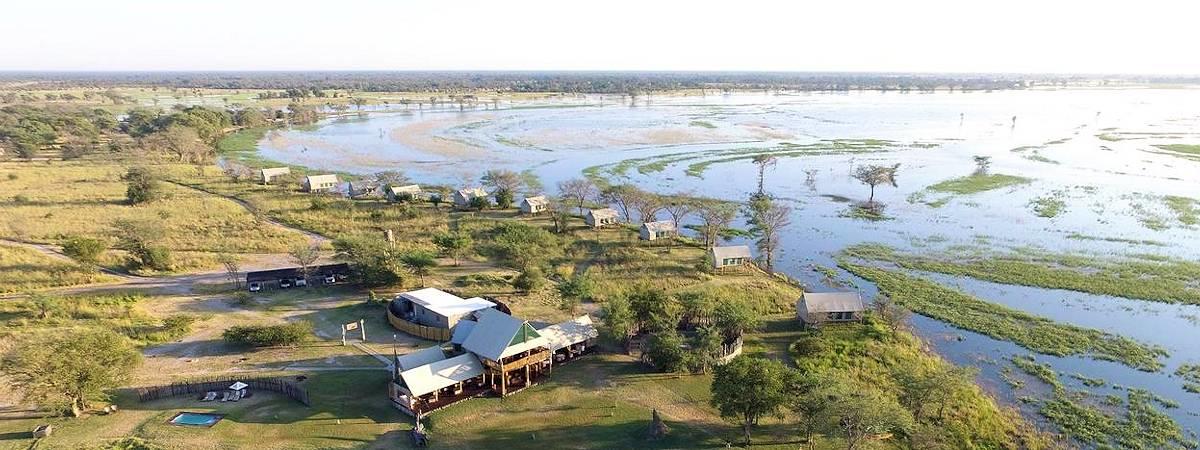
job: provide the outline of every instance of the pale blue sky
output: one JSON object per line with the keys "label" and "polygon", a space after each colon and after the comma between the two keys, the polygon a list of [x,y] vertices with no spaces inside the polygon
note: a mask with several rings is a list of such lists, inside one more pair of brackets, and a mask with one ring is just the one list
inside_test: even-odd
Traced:
{"label": "pale blue sky", "polygon": [[599,2],[532,0],[413,0],[409,1],[351,0],[66,1],[62,0],[9,0],[0,9],[0,70],[588,70],[739,70],[982,72],[1099,72],[1200,74],[1195,23],[1198,2],[1157,0],[1117,2],[1064,0],[956,1],[951,0],[776,2],[758,0],[714,1],[610,0]]}

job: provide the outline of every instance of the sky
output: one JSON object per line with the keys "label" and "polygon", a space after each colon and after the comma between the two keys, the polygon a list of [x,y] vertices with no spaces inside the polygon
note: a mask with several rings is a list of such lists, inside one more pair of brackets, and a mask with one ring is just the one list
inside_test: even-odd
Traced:
{"label": "sky", "polygon": [[211,70],[612,70],[942,72],[1200,74],[1195,23],[1200,2],[1149,0],[1115,2],[1062,0],[951,1],[933,0],[732,1],[612,0],[586,2],[566,0],[290,0],[104,0],[7,0],[0,10],[0,70],[123,70],[146,71]]}

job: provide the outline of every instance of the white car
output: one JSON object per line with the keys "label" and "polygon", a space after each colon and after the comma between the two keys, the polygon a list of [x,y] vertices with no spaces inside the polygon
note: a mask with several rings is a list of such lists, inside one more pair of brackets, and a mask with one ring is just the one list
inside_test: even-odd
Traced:
{"label": "white car", "polygon": [[248,284],[248,290],[251,292],[257,292],[261,291],[262,287],[262,285],[258,282],[252,282]]}
{"label": "white car", "polygon": [[293,280],[288,279],[284,279],[280,281],[280,288],[284,289],[289,288],[293,286]]}
{"label": "white car", "polygon": [[307,286],[307,282],[306,279],[302,278],[296,278],[295,281],[295,286],[302,287]]}

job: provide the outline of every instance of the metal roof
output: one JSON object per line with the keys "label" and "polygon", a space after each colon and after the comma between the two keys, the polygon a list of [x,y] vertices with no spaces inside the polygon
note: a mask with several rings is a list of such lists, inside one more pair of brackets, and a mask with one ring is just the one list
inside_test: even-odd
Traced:
{"label": "metal roof", "polygon": [[549,346],[548,341],[525,321],[513,317],[493,309],[487,309],[476,312],[478,322],[462,345],[467,350],[481,357],[494,361],[498,361],[505,357],[541,346]]}
{"label": "metal roof", "polygon": [[[292,267],[290,268],[285,268],[248,272],[246,276],[247,282],[276,280],[286,278],[297,278],[301,276],[299,267]],[[309,267],[309,276],[319,275],[324,276],[332,274],[349,275],[349,267],[347,263],[339,263]]]}
{"label": "metal roof", "polygon": [[445,353],[439,345],[435,345],[414,352],[397,356],[396,361],[399,371],[410,370],[428,364],[446,359]]}
{"label": "metal roof", "polygon": [[426,288],[400,294],[400,296],[412,302],[420,305],[444,317],[455,317],[464,315],[475,311],[495,307],[495,303],[476,297],[468,299],[464,299],[449,293],[433,288]]}
{"label": "metal roof", "polygon": [[471,333],[477,323],[472,320],[460,320],[455,324],[451,339],[451,343],[457,345],[462,345]]}
{"label": "metal roof", "polygon": [[751,253],[749,247],[744,245],[740,245],[738,246],[733,246],[713,247],[711,251],[714,261],[720,261],[729,258],[751,258]]}
{"label": "metal roof", "polygon": [[464,354],[451,358],[445,359],[400,372],[400,377],[409,391],[414,396],[419,396],[431,393],[443,388],[480,376],[484,373],[483,367],[478,358],[471,354]]}
{"label": "metal roof", "polygon": [[577,318],[561,323],[548,326],[537,331],[546,338],[549,344],[549,348],[553,351],[594,338],[598,337],[599,334],[592,321],[588,315],[584,315]]}
{"label": "metal roof", "polygon": [[849,312],[864,311],[865,308],[860,296],[857,292],[847,292],[813,293],[805,292],[798,303],[798,307],[804,307],[808,313]]}

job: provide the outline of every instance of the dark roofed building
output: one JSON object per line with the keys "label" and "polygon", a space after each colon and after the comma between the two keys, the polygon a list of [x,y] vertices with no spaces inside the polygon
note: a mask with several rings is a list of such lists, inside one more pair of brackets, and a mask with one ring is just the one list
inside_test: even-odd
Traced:
{"label": "dark roofed building", "polygon": [[267,288],[289,288],[293,286],[307,286],[310,280],[318,281],[322,284],[333,284],[346,281],[350,273],[348,264],[344,263],[310,266],[307,278],[303,276],[301,268],[295,267],[247,272],[246,277],[247,290],[254,292]]}
{"label": "dark roofed building", "polygon": [[862,320],[865,307],[859,294],[854,292],[810,293],[806,291],[797,303],[797,316],[807,325],[815,325],[828,322],[845,322]]}

